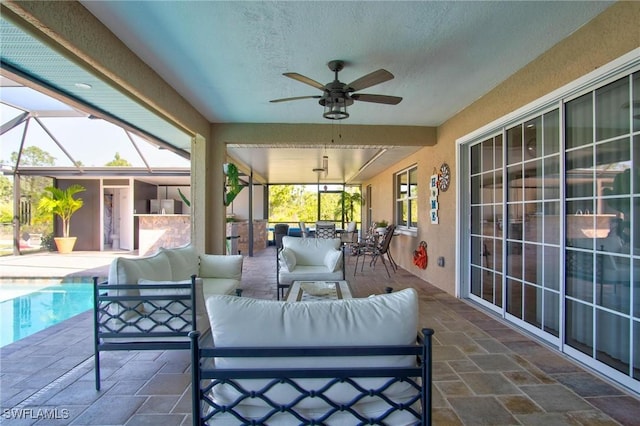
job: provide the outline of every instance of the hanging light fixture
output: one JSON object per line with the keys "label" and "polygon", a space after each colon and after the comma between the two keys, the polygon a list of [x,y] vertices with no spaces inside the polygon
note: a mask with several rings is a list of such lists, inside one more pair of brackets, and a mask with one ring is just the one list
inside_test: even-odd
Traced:
{"label": "hanging light fixture", "polygon": [[321,172],[324,177],[326,177],[328,173],[328,157],[327,155],[323,155],[322,160],[322,165],[321,167],[313,168],[313,172],[319,173],[318,174],[319,177]]}
{"label": "hanging light fixture", "polygon": [[353,101],[348,102],[346,98],[342,97],[334,97],[326,99],[322,99],[318,102],[324,106],[324,110],[323,117],[329,119],[334,120],[338,120],[345,119],[349,117],[347,110],[347,105],[353,103]]}

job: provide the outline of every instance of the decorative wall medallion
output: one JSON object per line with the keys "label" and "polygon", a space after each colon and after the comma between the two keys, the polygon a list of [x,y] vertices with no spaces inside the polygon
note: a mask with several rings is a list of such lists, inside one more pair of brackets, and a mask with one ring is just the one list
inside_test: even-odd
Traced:
{"label": "decorative wall medallion", "polygon": [[451,176],[450,175],[450,169],[447,163],[443,163],[440,167],[439,174],[440,175],[438,185],[440,190],[444,192],[448,190],[450,183]]}

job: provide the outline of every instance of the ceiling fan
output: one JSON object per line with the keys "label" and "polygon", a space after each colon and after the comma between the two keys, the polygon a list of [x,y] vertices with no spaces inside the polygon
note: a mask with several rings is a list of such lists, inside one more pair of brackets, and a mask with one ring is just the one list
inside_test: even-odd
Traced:
{"label": "ceiling fan", "polygon": [[344,68],[345,63],[341,60],[332,60],[327,64],[330,70],[335,73],[335,77],[333,81],[324,85],[310,78],[297,73],[288,72],[282,75],[309,85],[323,91],[322,95],[301,96],[271,100],[272,104],[273,103],[304,99],[319,99],[319,104],[325,108],[324,117],[328,119],[332,119],[337,120],[349,117],[345,107],[352,105],[355,101],[360,101],[394,105],[398,104],[403,99],[400,97],[374,94],[354,93],[356,92],[381,83],[385,82],[394,78],[393,74],[386,70],[380,69],[359,78],[348,84],[342,83],[338,78],[338,72]]}

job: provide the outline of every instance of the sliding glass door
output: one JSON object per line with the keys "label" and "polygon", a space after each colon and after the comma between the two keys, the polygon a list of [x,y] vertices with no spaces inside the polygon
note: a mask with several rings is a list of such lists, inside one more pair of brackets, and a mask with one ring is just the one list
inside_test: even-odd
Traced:
{"label": "sliding glass door", "polygon": [[636,71],[537,109],[538,113],[515,120],[462,147],[463,193],[469,194],[460,208],[468,222],[461,227],[469,230],[469,242],[462,259],[468,260],[468,270],[463,273],[463,294],[553,344],[570,355],[597,368],[627,385],[640,391],[640,72]]}

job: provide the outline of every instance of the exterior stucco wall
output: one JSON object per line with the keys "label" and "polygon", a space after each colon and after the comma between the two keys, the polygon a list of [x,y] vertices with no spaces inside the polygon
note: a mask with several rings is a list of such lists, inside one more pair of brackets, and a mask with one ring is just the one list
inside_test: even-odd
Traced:
{"label": "exterior stucco wall", "polygon": [[[437,132],[437,144],[423,149],[413,156],[392,166],[379,176],[364,185],[372,185],[374,211],[386,217],[391,217],[393,203],[386,194],[392,191],[392,175],[413,163],[418,165],[419,228],[418,237],[400,235],[394,239],[392,248],[394,257],[399,264],[419,277],[452,294],[456,293],[455,270],[456,242],[455,228],[456,212],[456,193],[455,188],[458,168],[455,160],[457,139],[565,85],[640,46],[640,2],[618,2],[567,38],[546,52],[499,85],[493,90],[438,127]],[[435,168],[445,161],[450,165],[452,176],[450,190],[439,195],[439,225],[431,225],[428,215],[428,179]],[[421,240],[428,242],[429,266],[425,271],[413,266],[410,254]],[[439,256],[445,257],[445,268],[438,267],[435,262]]]}

